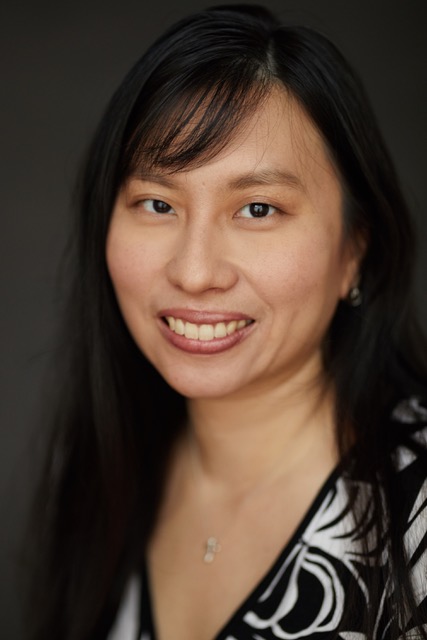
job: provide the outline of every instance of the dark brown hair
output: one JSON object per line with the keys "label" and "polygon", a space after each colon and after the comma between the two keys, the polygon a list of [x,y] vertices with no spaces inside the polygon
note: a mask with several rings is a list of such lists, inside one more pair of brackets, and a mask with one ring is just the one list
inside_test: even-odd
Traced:
{"label": "dark brown hair", "polygon": [[391,541],[391,563],[402,594],[395,607],[412,598],[405,568],[401,523],[395,514],[398,498],[390,487],[389,449],[392,441],[388,418],[393,406],[401,397],[425,388],[427,360],[425,344],[414,315],[411,294],[414,248],[410,219],[394,169],[360,81],[334,44],[310,28],[281,26],[266,9],[242,5],[213,8],[188,17],[169,29],[134,66],[111,100],[90,147],[79,187],[78,215],[71,258],[74,276],[63,341],[59,353],[62,375],[51,444],[36,511],[42,537],[37,538],[39,564],[35,579],[33,638],[72,640],[106,638],[128,577],[143,561],[144,547],[154,523],[170,449],[185,417],[185,400],[168,387],[136,347],[120,315],[106,267],[105,244],[112,208],[120,185],[136,165],[149,163],[179,172],[215,155],[268,95],[273,86],[279,84],[298,100],[321,133],[339,172],[346,197],[344,214],[347,233],[363,235],[368,245],[361,269],[362,307],[356,308],[340,303],[324,344],[324,367],[337,390],[337,438],[343,453],[348,449],[348,425],[352,425],[358,442],[355,476],[383,482],[385,502],[375,493],[375,516],[379,541],[386,532]]}

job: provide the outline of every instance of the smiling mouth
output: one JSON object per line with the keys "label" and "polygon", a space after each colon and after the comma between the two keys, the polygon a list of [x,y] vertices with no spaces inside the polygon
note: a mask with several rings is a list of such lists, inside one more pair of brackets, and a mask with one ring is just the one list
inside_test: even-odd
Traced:
{"label": "smiling mouth", "polygon": [[243,329],[255,321],[251,319],[234,320],[227,322],[221,322],[213,324],[196,324],[171,316],[166,316],[162,319],[174,333],[189,339],[201,341],[209,341],[220,338],[224,338],[233,334]]}

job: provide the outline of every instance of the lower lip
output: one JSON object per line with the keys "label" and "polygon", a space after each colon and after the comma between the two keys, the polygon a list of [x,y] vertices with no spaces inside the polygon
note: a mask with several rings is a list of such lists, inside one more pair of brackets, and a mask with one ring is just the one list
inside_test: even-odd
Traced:
{"label": "lower lip", "polygon": [[160,323],[161,332],[169,342],[175,347],[183,351],[194,354],[203,355],[211,355],[220,353],[230,349],[238,344],[247,337],[252,330],[255,323],[253,322],[242,329],[238,329],[233,333],[223,338],[215,338],[211,340],[204,341],[186,338],[185,336],[179,335],[172,331],[166,323],[161,318]]}

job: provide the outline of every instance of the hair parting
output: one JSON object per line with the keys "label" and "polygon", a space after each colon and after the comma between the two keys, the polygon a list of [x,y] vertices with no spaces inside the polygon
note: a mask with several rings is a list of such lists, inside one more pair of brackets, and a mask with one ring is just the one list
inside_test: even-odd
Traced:
{"label": "hair parting", "polygon": [[[35,573],[32,600],[32,640],[51,638],[74,640],[106,638],[128,578],[143,562],[145,547],[156,518],[170,453],[186,417],[185,399],[172,390],[138,350],[120,314],[106,265],[105,248],[111,213],[120,188],[129,175],[156,168],[172,172],[185,171],[217,156],[277,87],[299,103],[319,131],[341,179],[345,200],[343,213],[346,233],[365,250],[359,275],[364,301],[358,308],[340,302],[323,345],[324,370],[336,390],[337,441],[344,461],[354,442],[355,459],[349,482],[349,494],[357,481],[374,487],[369,499],[370,519],[375,525],[375,544],[365,546],[378,568],[372,589],[374,605],[365,614],[371,639],[375,638],[375,610],[384,592],[383,556],[386,550],[392,569],[394,587],[389,614],[396,628],[390,631],[390,640],[405,637],[405,629],[398,629],[408,606],[416,620],[415,596],[409,581],[400,514],[406,499],[395,483],[390,453],[398,428],[389,418],[395,405],[405,396],[424,393],[427,376],[427,345],[415,315],[411,286],[414,269],[414,232],[397,176],[361,83],[338,49],[320,34],[307,27],[281,26],[265,8],[247,5],[229,5],[210,8],[180,21],[159,38],[129,72],[110,102],[90,146],[79,182],[78,210],[70,259],[74,269],[57,362],[61,377],[46,466],[35,506]],[[364,519],[354,496],[355,524]],[[420,635],[427,640],[423,620]]]}

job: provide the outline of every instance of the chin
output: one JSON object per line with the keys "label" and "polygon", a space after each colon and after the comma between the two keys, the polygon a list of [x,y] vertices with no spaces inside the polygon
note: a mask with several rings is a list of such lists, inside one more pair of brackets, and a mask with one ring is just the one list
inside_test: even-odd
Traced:
{"label": "chin", "polygon": [[176,374],[170,373],[164,375],[161,373],[166,381],[172,388],[183,396],[189,399],[208,399],[221,398],[239,390],[240,386],[236,384],[236,380],[228,382],[223,377],[208,375],[204,376],[203,374],[196,375],[185,375],[182,371]]}

